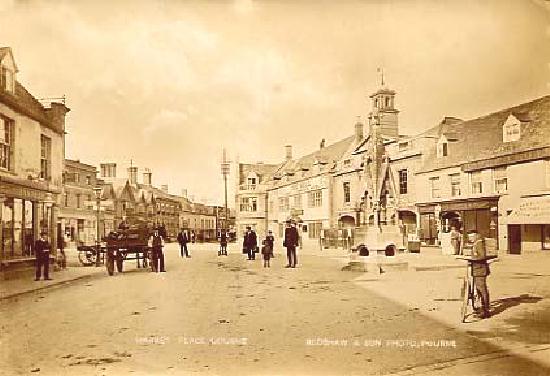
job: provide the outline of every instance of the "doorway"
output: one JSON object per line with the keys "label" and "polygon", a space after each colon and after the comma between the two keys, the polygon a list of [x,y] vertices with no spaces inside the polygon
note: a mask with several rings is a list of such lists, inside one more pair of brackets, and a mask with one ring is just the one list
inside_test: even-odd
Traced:
{"label": "doorway", "polygon": [[521,229],[520,225],[508,225],[508,241],[509,253],[512,254],[521,254]]}

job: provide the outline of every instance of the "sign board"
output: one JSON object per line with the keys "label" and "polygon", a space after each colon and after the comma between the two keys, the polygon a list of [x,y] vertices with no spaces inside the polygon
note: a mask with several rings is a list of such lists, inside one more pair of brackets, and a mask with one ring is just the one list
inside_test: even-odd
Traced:
{"label": "sign board", "polygon": [[546,224],[550,223],[550,196],[545,196],[543,197],[533,197],[523,198],[519,206],[512,210],[512,212],[507,219],[508,224]]}
{"label": "sign board", "polygon": [[49,195],[46,191],[42,191],[35,189],[25,187],[2,182],[2,184],[0,187],[0,193],[9,197],[14,197],[28,200],[37,201],[46,201]]}

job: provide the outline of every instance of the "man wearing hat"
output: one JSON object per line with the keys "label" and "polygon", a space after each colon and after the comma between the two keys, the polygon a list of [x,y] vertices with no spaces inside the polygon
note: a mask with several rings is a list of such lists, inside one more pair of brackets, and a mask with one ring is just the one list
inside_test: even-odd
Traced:
{"label": "man wearing hat", "polygon": [[283,246],[287,248],[287,252],[288,264],[285,268],[295,268],[297,263],[296,256],[296,248],[298,245],[299,237],[298,232],[295,226],[291,220],[287,220],[285,229]]}
{"label": "man wearing hat", "polygon": [[490,318],[490,303],[489,292],[486,280],[488,275],[490,275],[490,271],[488,263],[484,238],[480,234],[475,231],[470,231],[468,235],[468,239],[471,245],[472,253],[471,259],[473,282],[476,289],[481,297],[482,305],[482,318]]}
{"label": "man wearing hat", "polygon": [[255,258],[255,252],[257,245],[257,238],[256,234],[252,230],[250,226],[245,227],[247,230],[244,237],[243,244],[243,248],[247,250],[248,260],[254,260]]}
{"label": "man wearing hat", "polygon": [[[153,234],[150,239],[149,244],[152,249],[152,271],[157,272],[165,272],[164,260],[164,256],[162,248],[164,245],[164,240],[160,234],[158,228],[155,228]],[[160,265],[160,270],[158,269]]]}
{"label": "man wearing hat", "polygon": [[49,277],[49,259],[50,251],[51,247],[49,243],[46,239],[46,232],[41,232],[38,240],[36,240],[34,247],[35,251],[36,263],[36,268],[35,281],[39,280],[43,270],[44,280],[52,280]]}

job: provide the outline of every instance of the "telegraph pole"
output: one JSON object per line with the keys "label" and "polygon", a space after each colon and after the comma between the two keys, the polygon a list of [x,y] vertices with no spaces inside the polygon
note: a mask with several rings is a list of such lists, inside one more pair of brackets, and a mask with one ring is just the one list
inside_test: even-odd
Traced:
{"label": "telegraph pole", "polygon": [[228,159],[227,160],[226,150],[227,149],[223,148],[223,153],[221,165],[221,170],[224,181],[224,189],[225,203],[224,207],[225,217],[225,221],[222,227],[223,230],[227,235],[229,214],[228,212],[227,193],[227,178],[229,174],[230,170],[230,163]]}

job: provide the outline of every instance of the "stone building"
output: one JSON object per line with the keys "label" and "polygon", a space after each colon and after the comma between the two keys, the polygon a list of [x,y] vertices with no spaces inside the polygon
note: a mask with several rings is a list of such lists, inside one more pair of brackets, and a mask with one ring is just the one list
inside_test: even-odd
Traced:
{"label": "stone building", "polygon": [[267,232],[268,225],[267,220],[268,205],[267,204],[267,189],[273,174],[280,165],[276,164],[266,164],[262,163],[252,164],[239,163],[237,167],[235,204],[236,216],[235,223],[237,234],[240,238],[245,233],[246,227],[250,226],[257,232],[263,234]]}
{"label": "stone building", "polygon": [[56,225],[58,214],[58,204],[59,196],[62,192],[62,180],[64,153],[65,116],[69,109],[62,103],[53,102],[43,106],[17,79],[18,69],[11,48],[3,46],[0,50],[0,264],[2,271],[25,264],[34,265],[33,244],[41,231],[48,232],[54,253],[58,246]]}
{"label": "stone building", "polygon": [[98,187],[97,174],[97,169],[93,166],[81,162],[77,160],[65,159],[63,177],[63,191],[60,197],[58,222],[65,240],[67,247],[73,248],[80,244],[90,245],[94,244],[97,238],[97,213],[93,206],[96,198],[94,188]]}
{"label": "stone building", "polygon": [[492,241],[495,247],[513,254],[550,248],[550,96],[546,96],[536,100],[471,120],[439,125],[437,144],[426,151],[427,157],[417,174],[417,190],[423,194],[418,197],[417,206],[433,216],[434,222],[422,222],[422,232],[433,231],[444,249],[449,247],[447,233],[451,226],[460,227],[465,233],[473,229]]}

